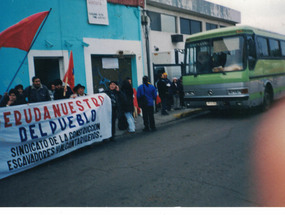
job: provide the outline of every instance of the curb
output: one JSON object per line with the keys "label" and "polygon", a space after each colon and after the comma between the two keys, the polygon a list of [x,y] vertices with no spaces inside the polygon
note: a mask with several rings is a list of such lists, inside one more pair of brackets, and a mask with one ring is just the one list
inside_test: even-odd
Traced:
{"label": "curb", "polygon": [[[156,124],[157,128],[158,127],[168,124],[169,123],[175,122],[174,121],[182,119],[190,116],[203,110],[201,108],[197,108],[195,109],[191,109],[191,110],[176,114],[173,114],[171,118],[163,122],[157,123]],[[116,138],[131,137],[136,136],[136,134],[144,133],[143,132],[142,130],[140,131],[141,130],[137,131],[133,134],[129,134],[125,132],[123,132],[119,134],[116,135]]]}
{"label": "curb", "polygon": [[190,116],[192,114],[198,112],[202,110],[201,108],[196,108],[198,109],[189,110],[189,111],[177,114],[174,114],[174,117],[177,119],[179,119]]}

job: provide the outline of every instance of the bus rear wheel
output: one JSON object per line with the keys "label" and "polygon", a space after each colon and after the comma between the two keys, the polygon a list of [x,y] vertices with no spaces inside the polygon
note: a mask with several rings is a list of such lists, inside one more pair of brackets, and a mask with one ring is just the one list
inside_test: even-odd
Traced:
{"label": "bus rear wheel", "polygon": [[264,94],[263,103],[262,107],[263,111],[265,111],[269,110],[269,109],[271,106],[273,102],[273,93],[271,88],[270,87],[266,87]]}

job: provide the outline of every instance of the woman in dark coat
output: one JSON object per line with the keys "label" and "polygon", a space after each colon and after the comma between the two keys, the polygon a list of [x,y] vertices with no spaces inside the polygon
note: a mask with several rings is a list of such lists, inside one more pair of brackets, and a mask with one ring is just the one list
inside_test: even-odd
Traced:
{"label": "woman in dark coat", "polygon": [[123,112],[127,120],[128,124],[128,132],[130,133],[134,133],[135,131],[135,124],[133,116],[134,109],[133,98],[134,98],[132,85],[131,84],[131,80],[130,78],[126,78],[123,82],[122,86],[121,87],[121,91],[123,94],[124,98],[122,102],[121,103],[121,109]]}

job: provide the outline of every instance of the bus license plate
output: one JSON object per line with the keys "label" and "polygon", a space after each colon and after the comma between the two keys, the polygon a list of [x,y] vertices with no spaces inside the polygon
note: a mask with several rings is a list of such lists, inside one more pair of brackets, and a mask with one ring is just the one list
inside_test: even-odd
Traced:
{"label": "bus license plate", "polygon": [[206,102],[206,105],[209,106],[217,106],[217,102]]}

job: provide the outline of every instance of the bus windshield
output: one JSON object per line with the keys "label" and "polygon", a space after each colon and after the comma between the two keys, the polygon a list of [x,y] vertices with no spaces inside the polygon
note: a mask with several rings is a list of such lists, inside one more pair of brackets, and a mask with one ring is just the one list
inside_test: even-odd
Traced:
{"label": "bus windshield", "polygon": [[244,69],[244,37],[240,36],[230,37],[204,40],[196,42],[191,43],[191,42],[186,45],[186,63],[185,61],[186,68],[184,72],[187,73],[184,75],[195,75],[204,74],[217,73],[222,72],[222,73],[234,71],[239,71]]}

